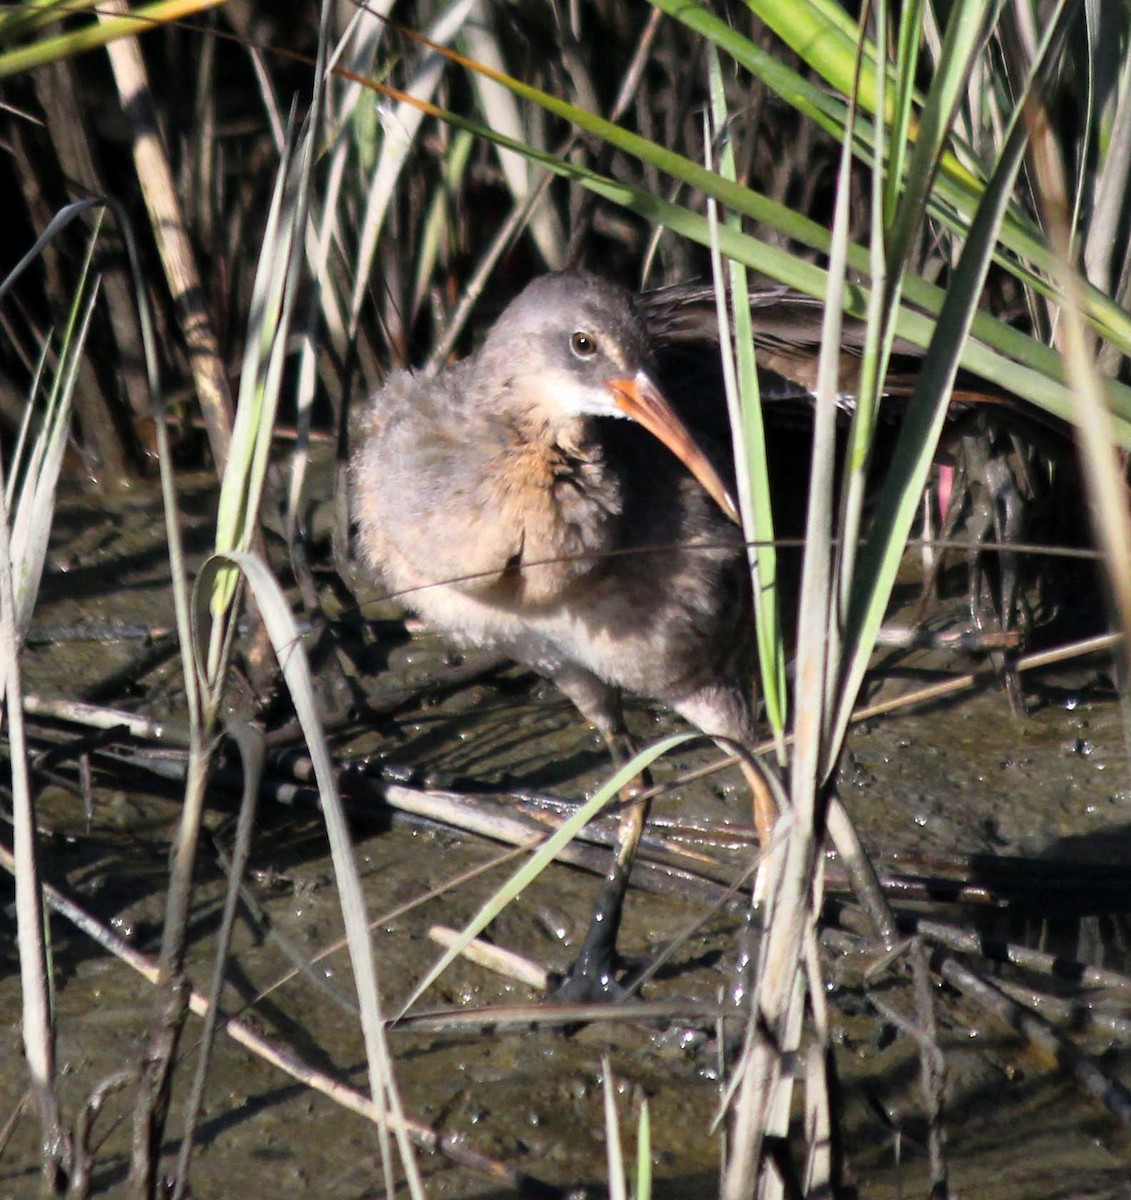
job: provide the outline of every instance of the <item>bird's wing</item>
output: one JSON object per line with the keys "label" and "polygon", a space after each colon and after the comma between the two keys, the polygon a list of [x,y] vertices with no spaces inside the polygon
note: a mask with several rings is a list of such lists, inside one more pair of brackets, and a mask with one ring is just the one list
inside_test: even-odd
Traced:
{"label": "bird's wing", "polygon": [[[815,387],[824,302],[784,286],[753,288],[749,299],[763,398],[773,419],[791,422],[794,413],[802,414]],[[658,352],[683,352],[719,341],[714,287],[706,284],[681,284],[652,290],[637,296],[634,303]],[[959,369],[952,394],[952,419],[985,409],[1001,421],[1014,424],[1023,431],[1048,432],[1059,438],[1068,434],[1064,422],[1020,400],[1007,391],[965,369]],[[886,405],[882,411],[886,419],[896,421],[904,412],[901,402],[913,392],[925,351],[905,339],[895,338],[885,382]],[[858,318],[846,317],[842,330],[839,381],[840,407],[850,411],[854,404],[866,327]]]}

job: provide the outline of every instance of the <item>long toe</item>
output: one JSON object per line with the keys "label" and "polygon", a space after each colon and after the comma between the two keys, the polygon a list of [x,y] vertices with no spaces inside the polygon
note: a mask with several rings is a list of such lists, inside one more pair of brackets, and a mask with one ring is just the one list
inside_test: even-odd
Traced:
{"label": "long toe", "polygon": [[627,977],[619,957],[614,953],[606,956],[582,955],[564,976],[553,976],[545,1002],[552,1005],[615,1003],[626,1000],[632,991],[632,981],[641,973],[630,963]]}

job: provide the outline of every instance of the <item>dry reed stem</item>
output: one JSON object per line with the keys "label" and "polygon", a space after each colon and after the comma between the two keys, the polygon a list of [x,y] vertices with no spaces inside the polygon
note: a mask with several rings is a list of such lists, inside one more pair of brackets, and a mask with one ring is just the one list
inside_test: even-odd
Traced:
{"label": "dry reed stem", "polygon": [[[188,355],[218,474],[222,475],[227,462],[233,422],[233,406],[215,332],[204,302],[205,295],[182,213],[174,178],[159,136],[145,65],[135,36],[110,43],[107,50],[124,113],[130,119],[134,132],[133,152],[135,167],[188,350]],[[96,11],[101,23],[129,14],[125,0],[105,0]]]}

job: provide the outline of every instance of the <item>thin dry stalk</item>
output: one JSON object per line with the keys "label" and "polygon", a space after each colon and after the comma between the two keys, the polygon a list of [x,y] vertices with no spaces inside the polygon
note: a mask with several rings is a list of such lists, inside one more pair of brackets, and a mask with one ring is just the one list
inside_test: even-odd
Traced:
{"label": "thin dry stalk", "polygon": [[41,888],[37,859],[35,823],[23,714],[16,612],[5,483],[0,470],[0,659],[3,663],[12,780],[14,855],[12,867],[16,883],[16,911],[22,997],[23,1039],[32,1099],[40,1120],[44,1152],[41,1164],[46,1194],[59,1195],[71,1162],[70,1140],[65,1131],[55,1085],[54,1030],[49,998],[47,950]]}
{"label": "thin dry stalk", "polygon": [[221,923],[216,939],[213,971],[209,992],[209,1008],[200,1040],[197,1065],[185,1114],[172,1200],[181,1200],[188,1186],[190,1159],[195,1139],[196,1124],[203,1106],[204,1092],[211,1059],[232,936],[240,897],[241,883],[250,857],[260,783],[263,772],[265,749],[262,731],[248,724],[228,720],[227,731],[239,747],[243,769],[244,787],[237,824],[236,844],[224,902]]}
{"label": "thin dry stalk", "polygon": [[1124,633],[1121,667],[1125,705],[1128,683],[1131,679],[1131,557],[1126,550],[1131,544],[1131,515],[1124,464],[1102,378],[1096,368],[1095,338],[1083,322],[1081,284],[1073,265],[1074,254],[1064,169],[1059,147],[1044,108],[1034,101],[1027,110],[1038,196],[1043,207],[1054,256],[1055,279],[1060,291],[1060,331],[1067,377],[1076,400],[1075,418],[1079,439],[1084,487],[1089,497],[1093,531],[1104,552],[1105,575],[1110,590],[1112,614]]}
{"label": "thin dry stalk", "polygon": [[[233,406],[219,346],[204,299],[204,291],[183,216],[173,175],[160,139],[146,70],[136,36],[111,42],[107,49],[124,113],[132,120],[134,129],[133,154],[137,174],[189,354],[189,359],[218,474],[222,474],[228,457],[233,419]],[[129,13],[125,0],[107,0],[96,9],[100,22],[107,24]]]}
{"label": "thin dry stalk", "polygon": [[187,709],[189,755],[186,771],[185,802],[171,871],[162,938],[159,995],[150,1046],[139,1073],[138,1096],[134,1114],[133,1152],[131,1158],[131,1186],[139,1200],[144,1200],[153,1179],[168,1101],[171,1065],[184,1018],[180,980],[193,869],[211,753],[204,725],[202,693],[192,646],[188,575],[181,530],[172,454],[164,404],[160,389],[148,306],[143,304],[140,312],[147,353],[147,370],[155,413],[163,508],[170,565],[172,597],[176,618]]}
{"label": "thin dry stalk", "polygon": [[[523,956],[488,942],[480,938],[476,938],[462,949],[461,956],[468,961],[541,992],[548,991],[551,972]],[[429,928],[427,935],[431,940],[445,949],[456,943],[460,932],[445,926],[435,925]]]}
{"label": "thin dry stalk", "polygon": [[[804,952],[813,939],[822,901],[823,874],[818,869],[817,823],[820,818],[822,758],[828,750],[825,682],[829,677],[827,627],[832,585],[830,560],[837,386],[848,231],[853,122],[850,116],[843,148],[834,219],[828,295],[823,325],[801,591],[794,711],[796,715],[790,777],[790,810],[781,820],[786,835],[780,848],[772,849],[765,867],[767,897],[748,1045],[738,1068],[742,1078],[734,1107],[731,1156],[721,1190],[724,1200],[742,1200],[754,1194],[767,1200],[783,1196],[786,1185],[777,1167],[762,1156],[765,1136],[787,1137],[793,1084],[782,1063],[800,1049],[807,987],[813,995],[822,991],[819,963]],[[814,1180],[825,1178],[820,1164],[811,1157],[809,1163]],[[824,1053],[816,1062],[823,1069]]]}

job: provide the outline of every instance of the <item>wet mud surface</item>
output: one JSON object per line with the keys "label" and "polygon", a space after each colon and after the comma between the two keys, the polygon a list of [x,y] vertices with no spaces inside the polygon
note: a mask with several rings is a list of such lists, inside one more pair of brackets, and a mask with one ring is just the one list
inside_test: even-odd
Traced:
{"label": "wet mud surface", "polygon": [[[856,727],[841,765],[839,792],[880,869],[930,886],[900,898],[901,909],[1120,971],[1131,971],[1126,940],[1131,891],[1118,873],[1131,848],[1131,785],[1124,726],[1103,659],[1025,680],[1028,716],[1013,716],[1006,695],[994,687]],[[721,1098],[715,1029],[709,1022],[612,1020],[579,1028],[394,1029],[389,1035],[406,1112],[468,1149],[555,1184],[605,1186],[604,1062],[611,1064],[629,1157],[642,1101],[650,1110],[657,1197],[716,1195],[720,1146],[710,1127]],[[352,653],[346,669],[386,711],[336,731],[335,755],[397,770],[416,787],[487,792],[532,789],[580,799],[608,774],[601,742],[551,686],[511,667],[471,673],[432,637],[408,638],[392,620]],[[947,1057],[947,1131],[952,1190],[965,1198],[1131,1197],[1131,1143],[1112,1118],[1061,1069],[950,988],[936,988],[940,1043]],[[26,689],[42,697],[84,698],[173,719],[180,710],[179,655],[158,640],[74,641],[76,627],[110,622],[160,630],[173,626],[159,505],[140,493],[103,510],[77,495],[59,510],[54,553],[24,663]],[[337,891],[319,814],[301,794],[290,805],[263,801],[248,887],[264,916],[239,921],[224,1004],[301,1059],[364,1091],[364,1053],[356,1018],[306,977],[279,982],[292,968],[279,937],[313,960],[342,935]],[[331,1200],[385,1195],[373,1129],[221,1036],[208,1087],[192,1174],[194,1197],[309,1195]],[[36,776],[46,876],[146,954],[157,953],[170,842],[179,814],[179,786],[96,757],[89,814],[70,758]],[[862,1197],[924,1196],[927,1177],[915,1042],[872,1007],[863,977],[877,958],[842,937],[826,946],[826,973],[841,1091],[839,1110],[851,1176]],[[459,928],[512,868],[499,865],[433,899],[420,898],[506,853],[500,844],[354,802],[354,828],[386,1006],[395,1012],[440,952],[427,933],[434,923]],[[52,923],[63,1103],[71,1120],[100,1081],[140,1058],[154,1005],[148,984],[58,917]],[[647,959],[682,938],[645,993],[647,1001],[711,1005],[729,988],[743,933],[742,904],[713,909],[709,895],[632,891],[621,949]],[[554,865],[491,925],[492,940],[556,971],[565,968],[584,930],[597,880],[581,870]],[[724,880],[738,877],[749,861],[747,800],[734,770],[692,784],[656,802],[656,823]],[[193,982],[206,988],[225,882],[216,848],[230,849],[239,790],[217,783],[207,822],[190,958]],[[5,883],[0,982],[0,1124],[16,1107],[24,1088],[11,883]],[[458,961],[414,1011],[537,1003],[531,988]],[[95,1195],[120,1195],[128,1165],[130,1088],[109,1097],[94,1127]],[[0,1159],[0,1198],[34,1196],[38,1187],[37,1125],[30,1112],[16,1122]],[[418,1158],[430,1196],[512,1196],[511,1186],[436,1154]],[[972,659],[906,656],[882,680],[883,696],[971,666]],[[1131,1086],[1131,1051],[1112,1033],[1074,1034],[1111,1077]],[[189,1018],[166,1150],[171,1170],[201,1022]],[[205,484],[184,484],[194,555],[206,552],[213,498]],[[912,1008],[907,974],[896,963],[869,985],[898,1011]],[[352,995],[347,954],[339,948],[318,961],[317,971],[340,995]],[[628,719],[641,742],[677,727],[664,714],[636,703]],[[700,744],[655,771],[659,780],[718,756]],[[1100,1010],[1131,1018],[1131,992],[1091,994]],[[1079,996],[1079,988],[1042,978],[1041,989]],[[420,699],[381,704],[415,683]],[[953,903],[960,880],[975,888]]]}

